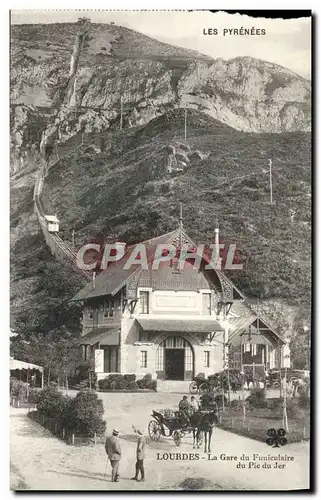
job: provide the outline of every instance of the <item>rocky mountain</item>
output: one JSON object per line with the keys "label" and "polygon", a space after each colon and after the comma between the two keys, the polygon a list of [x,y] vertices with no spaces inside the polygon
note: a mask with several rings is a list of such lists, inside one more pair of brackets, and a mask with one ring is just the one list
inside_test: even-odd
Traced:
{"label": "rocky mountain", "polygon": [[[289,70],[273,64],[246,57],[225,61],[162,43],[126,28],[114,25],[98,25],[84,21],[72,24],[13,26],[11,32],[11,131],[12,186],[11,190],[12,314],[15,327],[26,335],[46,332],[58,326],[77,332],[79,328],[79,310],[68,305],[68,298],[82,285],[77,277],[66,273],[62,265],[54,261],[44,243],[33,209],[33,188],[37,171],[48,161],[53,165],[46,179],[42,200],[48,213],[56,213],[61,221],[61,238],[70,242],[73,229],[77,247],[90,239],[118,239],[130,243],[172,230],[177,223],[178,203],[183,202],[185,227],[195,242],[211,241],[216,217],[220,221],[222,237],[226,243],[236,243],[240,260],[244,265],[244,272],[231,276],[247,295],[261,297],[262,304],[279,322],[282,331],[305,332],[309,323],[311,174],[310,167],[310,83]],[[273,158],[274,204],[269,203],[268,158]],[[185,109],[187,121],[187,142],[184,138]]]}
{"label": "rocky mountain", "polygon": [[[310,131],[310,83],[289,70],[274,64],[246,57],[226,61],[162,43],[129,29],[111,24],[93,24],[85,22],[76,24],[20,25],[12,26],[11,37],[11,94],[13,130],[13,167],[18,170],[25,152],[21,142],[28,143],[30,136],[29,123],[33,122],[40,141],[43,131],[45,143],[52,144],[65,140],[78,131],[107,130],[119,125],[121,112],[124,127],[142,125],[171,109],[184,108],[197,110],[238,130],[252,132]],[[44,130],[43,121],[49,126]]]}

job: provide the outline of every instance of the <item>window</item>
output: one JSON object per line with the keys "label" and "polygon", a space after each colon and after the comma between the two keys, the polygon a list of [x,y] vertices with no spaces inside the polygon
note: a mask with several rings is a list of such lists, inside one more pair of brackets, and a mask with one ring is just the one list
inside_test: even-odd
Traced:
{"label": "window", "polygon": [[142,291],[141,290],[139,299],[140,305],[140,313],[143,314],[149,314],[149,292],[147,291]]}
{"label": "window", "polygon": [[141,368],[147,368],[147,351],[141,351]]}
{"label": "window", "polygon": [[104,313],[104,317],[114,317],[114,313],[115,307],[114,301],[106,301],[103,306]]}
{"label": "window", "polygon": [[210,367],[210,351],[204,351],[204,367]]}
{"label": "window", "polygon": [[211,294],[209,293],[203,293],[202,296],[202,314],[205,315],[211,315]]}

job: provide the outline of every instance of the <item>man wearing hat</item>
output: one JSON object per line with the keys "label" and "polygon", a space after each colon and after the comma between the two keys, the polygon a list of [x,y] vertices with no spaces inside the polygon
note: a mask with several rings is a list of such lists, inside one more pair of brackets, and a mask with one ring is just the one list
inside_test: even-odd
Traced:
{"label": "man wearing hat", "polygon": [[190,414],[190,405],[188,401],[188,399],[186,395],[184,395],[182,399],[179,403],[179,410],[182,424],[184,425],[182,426],[186,426],[190,425],[189,412]]}
{"label": "man wearing hat", "polygon": [[112,482],[119,482],[119,476],[118,472],[119,468],[119,464],[121,457],[121,449],[118,437],[119,431],[114,429],[112,435],[112,436],[107,437],[105,445],[105,449],[111,464],[112,468]]}
{"label": "man wearing hat", "polygon": [[[137,481],[140,482],[140,481],[144,482],[145,480],[144,467],[144,463],[143,462],[146,456],[145,450],[146,446],[146,442],[145,438],[140,430],[137,429],[133,426],[134,431],[136,434],[138,438],[137,442],[136,455],[136,471],[135,475],[132,479]],[[141,479],[138,478],[139,474],[140,471],[141,475]]]}

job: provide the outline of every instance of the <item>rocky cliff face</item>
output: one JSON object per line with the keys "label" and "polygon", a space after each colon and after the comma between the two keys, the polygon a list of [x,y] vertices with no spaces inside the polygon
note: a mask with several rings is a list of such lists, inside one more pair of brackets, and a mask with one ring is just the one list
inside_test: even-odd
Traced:
{"label": "rocky cliff face", "polygon": [[78,132],[111,129],[119,126],[121,111],[123,127],[130,127],[144,124],[173,108],[191,108],[202,112],[238,130],[256,132],[308,131],[310,127],[310,85],[308,81],[280,66],[247,57],[225,61],[220,59],[214,60],[199,53],[164,44],[128,29],[114,25],[76,24],[69,24],[12,26],[11,101],[13,105],[13,165],[16,170],[26,149],[30,149],[25,138],[31,123],[38,124],[36,147],[62,142]]}

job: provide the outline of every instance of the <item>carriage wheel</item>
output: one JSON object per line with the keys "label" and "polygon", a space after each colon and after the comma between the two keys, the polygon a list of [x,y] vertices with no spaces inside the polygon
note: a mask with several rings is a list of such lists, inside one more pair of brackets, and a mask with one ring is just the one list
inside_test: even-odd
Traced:
{"label": "carriage wheel", "polygon": [[196,394],[198,390],[198,387],[196,382],[194,380],[189,386],[189,390],[191,394]]}
{"label": "carriage wheel", "polygon": [[198,442],[197,444],[200,446],[202,446],[204,438],[203,432],[201,431],[199,435]]}
{"label": "carriage wheel", "polygon": [[154,441],[159,441],[159,440],[161,436],[161,428],[159,424],[159,423],[154,420],[149,422],[148,429],[149,435],[153,442]]}
{"label": "carriage wheel", "polygon": [[174,431],[173,436],[173,438],[175,442],[176,446],[180,446],[181,442],[181,437],[180,432],[176,431]]}
{"label": "carriage wheel", "polygon": [[207,392],[208,389],[208,385],[206,383],[202,383],[199,388],[200,392]]}

